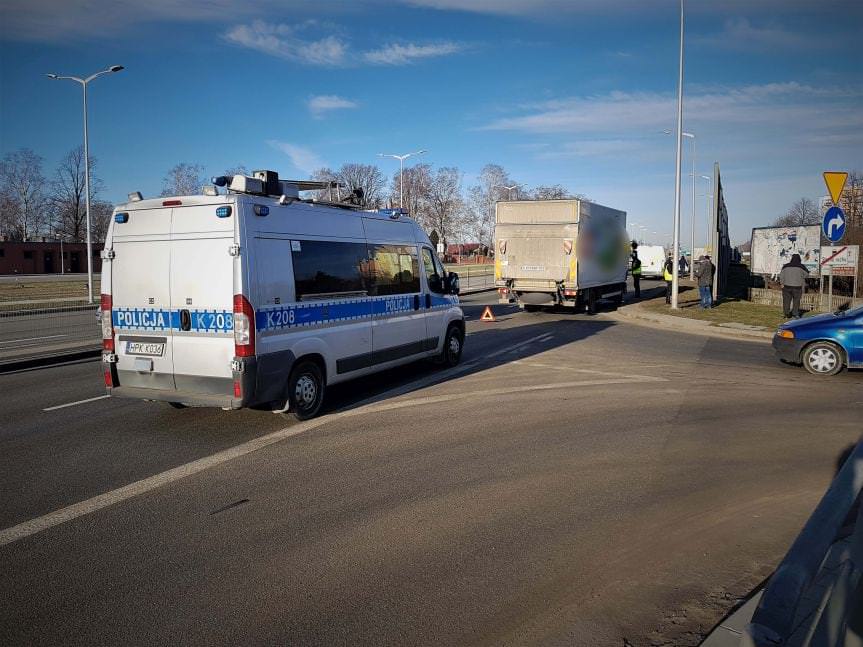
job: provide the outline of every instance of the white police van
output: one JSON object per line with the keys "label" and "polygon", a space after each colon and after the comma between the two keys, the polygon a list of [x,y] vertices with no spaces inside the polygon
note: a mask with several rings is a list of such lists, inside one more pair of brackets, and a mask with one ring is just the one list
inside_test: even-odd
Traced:
{"label": "white police van", "polygon": [[[130,202],[116,207],[107,235],[103,256],[101,308],[104,379],[110,395],[165,401],[177,406],[264,407],[291,411],[302,420],[319,412],[326,386],[423,358],[435,358],[449,366],[459,363],[465,335],[464,316],[458,300],[458,275],[445,271],[424,231],[399,210],[364,211],[352,206],[299,199],[299,191],[319,187],[319,183],[280,181],[273,171],[260,171],[248,176],[219,177],[199,195],[142,200],[139,194],[130,194]],[[215,185],[228,186],[222,194]]]}

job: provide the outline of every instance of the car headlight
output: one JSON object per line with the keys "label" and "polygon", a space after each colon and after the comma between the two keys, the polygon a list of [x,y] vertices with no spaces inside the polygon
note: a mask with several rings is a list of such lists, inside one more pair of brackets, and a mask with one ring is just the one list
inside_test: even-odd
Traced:
{"label": "car headlight", "polygon": [[785,329],[781,329],[777,332],[777,336],[784,338],[790,339],[794,339],[795,337],[794,332],[791,330]]}

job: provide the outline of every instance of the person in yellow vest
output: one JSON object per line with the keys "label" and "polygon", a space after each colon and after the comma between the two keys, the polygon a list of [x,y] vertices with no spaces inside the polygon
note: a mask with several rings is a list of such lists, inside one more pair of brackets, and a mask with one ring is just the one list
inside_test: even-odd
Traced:
{"label": "person in yellow vest", "polygon": [[669,252],[663,270],[663,277],[666,283],[666,291],[665,296],[666,304],[671,304],[671,299],[673,283],[673,278],[674,260],[673,256]]}
{"label": "person in yellow vest", "polygon": [[642,271],[642,264],[636,252],[634,250],[631,256],[631,272],[633,280],[634,292],[635,298],[640,298],[640,282]]}

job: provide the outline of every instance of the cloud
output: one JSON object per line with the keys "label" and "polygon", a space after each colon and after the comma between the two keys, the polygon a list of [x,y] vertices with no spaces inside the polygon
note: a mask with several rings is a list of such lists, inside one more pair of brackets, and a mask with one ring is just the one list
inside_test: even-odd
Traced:
{"label": "cloud", "polygon": [[691,43],[698,45],[723,49],[741,51],[764,50],[773,52],[777,50],[792,50],[796,51],[822,45],[826,41],[811,34],[795,33],[775,24],[760,26],[753,25],[748,19],[740,17],[727,20],[721,32],[707,35],[694,34],[691,38]]}
{"label": "cloud", "polygon": [[273,140],[268,140],[267,144],[287,155],[292,165],[297,169],[307,174],[311,174],[314,171],[325,166],[325,164],[314,152],[307,148],[295,144]]}
{"label": "cloud", "polygon": [[335,66],[342,64],[345,58],[348,45],[332,34],[319,39],[306,39],[301,36],[304,26],[314,26],[313,22],[295,26],[284,24],[272,24],[257,20],[249,25],[239,25],[227,30],[225,37],[229,42],[277,57],[312,65]]}
{"label": "cloud", "polygon": [[465,50],[465,45],[450,41],[445,41],[433,44],[421,45],[411,43],[403,44],[394,43],[379,49],[365,52],[362,58],[367,62],[382,65],[403,65],[410,64],[417,60],[454,54]]}
{"label": "cloud", "polygon": [[310,112],[316,119],[320,119],[327,113],[334,110],[358,108],[358,104],[351,100],[335,95],[317,95],[309,98],[307,102],[307,106]]}
{"label": "cloud", "polygon": [[[727,130],[752,127],[774,130],[784,125],[796,131],[802,127],[815,127],[825,130],[840,128],[863,127],[863,115],[856,105],[863,96],[861,88],[817,88],[792,82],[733,87],[721,86],[705,87],[688,91],[684,99],[684,109],[688,127],[691,120],[701,126]],[[523,113],[497,119],[483,126],[481,130],[512,131],[533,134],[576,134],[589,136],[628,133],[642,136],[673,126],[677,100],[673,93],[629,92],[616,91],[605,95],[566,98],[518,107],[513,111]]]}

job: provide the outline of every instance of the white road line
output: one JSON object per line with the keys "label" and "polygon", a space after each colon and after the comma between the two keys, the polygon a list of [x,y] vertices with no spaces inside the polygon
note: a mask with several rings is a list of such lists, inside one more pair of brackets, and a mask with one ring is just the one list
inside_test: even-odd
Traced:
{"label": "white road line", "polygon": [[[555,370],[611,376],[653,379],[652,377],[648,376],[632,374],[624,374],[614,371],[605,371],[594,369],[579,368],[565,365],[555,365],[537,362],[522,360],[515,360],[510,363],[517,365]],[[643,368],[638,365],[631,368]]]}
{"label": "white road line", "polygon": [[56,410],[79,405],[111,397],[106,394],[104,395],[95,397],[78,401],[54,406],[43,409],[43,412],[48,412]]}
{"label": "white road line", "polygon": [[334,421],[367,414],[470,398],[516,394],[525,392],[653,381],[666,381],[661,378],[645,378],[637,375],[635,378],[599,379],[526,386],[500,388],[423,397],[405,400],[365,405],[358,408],[339,412],[293,425],[230,448],[74,504],[0,531],[0,546],[12,543],[64,523],[108,507],[193,475]]}
{"label": "white road line", "polygon": [[67,337],[67,334],[60,334],[56,335],[53,335],[37,337],[28,338],[24,338],[9,340],[4,340],[0,341],[0,344],[7,344],[26,341],[30,341],[43,340],[62,337]]}

